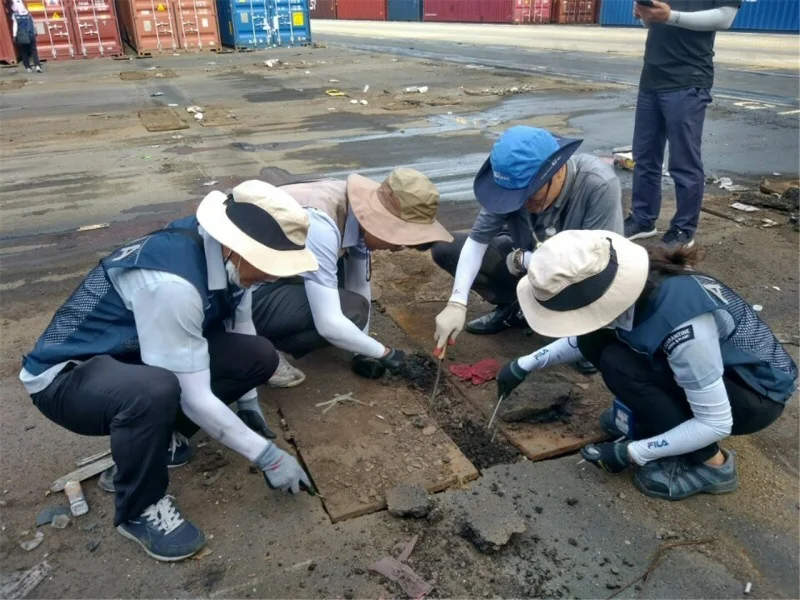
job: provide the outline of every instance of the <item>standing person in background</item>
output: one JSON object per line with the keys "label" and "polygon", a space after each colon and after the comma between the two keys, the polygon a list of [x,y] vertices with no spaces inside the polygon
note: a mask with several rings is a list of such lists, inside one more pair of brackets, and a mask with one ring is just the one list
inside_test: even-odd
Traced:
{"label": "standing person in background", "polygon": [[712,102],[710,93],[714,75],[713,61],[715,33],[730,27],[741,4],[740,0],[675,0],[670,4],[654,0],[636,0],[633,13],[649,28],[637,102],[633,140],[634,175],[633,179],[632,210],[625,222],[625,236],[632,240],[647,238],[657,235],[655,224],[660,212],[662,169],[666,143],[669,142],[670,152],[668,169],[675,184],[677,210],[663,239],[664,244],[689,246],[693,245],[703,198],[705,179],[701,154],[701,143],[706,106]]}
{"label": "standing person in background", "polygon": [[26,72],[32,72],[31,63],[31,57],[36,71],[42,73],[41,64],[38,55],[36,44],[36,33],[33,19],[22,0],[12,0],[12,7],[13,16],[12,29],[13,38],[19,50]]}

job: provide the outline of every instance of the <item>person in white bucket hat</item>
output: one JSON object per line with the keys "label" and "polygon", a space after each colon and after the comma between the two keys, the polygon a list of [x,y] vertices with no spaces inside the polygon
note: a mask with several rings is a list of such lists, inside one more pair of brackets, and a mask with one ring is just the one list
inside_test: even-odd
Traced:
{"label": "person in white bucket hat", "polygon": [[[268,486],[295,494],[304,488],[313,494],[313,486],[298,461],[266,438],[274,438],[259,407],[256,387],[269,382],[280,361],[273,344],[256,334],[251,317],[251,285],[316,269],[317,261],[305,245],[309,224],[305,213],[291,196],[262,181],[245,181],[229,195],[213,191],[200,203],[196,215],[173,221],[164,228],[125,244],[101,260],[57,312],[31,352],[24,357],[20,377],[35,405],[48,419],[80,435],[109,436],[115,466],[100,477],[101,488],[117,493],[114,523],[123,536],[139,543],[150,556],[166,562],[189,557],[205,545],[205,534],[183,516],[168,493],[168,468],[187,463],[191,453],[187,438],[201,429],[261,467]],[[237,401],[238,415],[227,407]]]}
{"label": "person in white bucket hat", "polygon": [[652,497],[679,500],[698,493],[728,493],[739,487],[733,453],[717,445],[728,436],[754,433],[776,421],[796,388],[798,368],[767,326],[744,299],[717,279],[693,269],[700,256],[700,248],[658,246],[648,251],[617,234],[605,231],[564,231],[544,243],[534,255],[525,278],[518,283],[518,299],[528,324],[540,334],[560,339],[531,354],[505,364],[498,375],[498,393],[503,396],[511,394],[530,372],[575,360],[581,353],[599,369],[608,388],[616,397],[612,407],[600,416],[602,428],[618,441],[587,445],[582,451],[583,458],[608,472],[619,472],[632,465],[637,467],[633,480],[640,491]]}

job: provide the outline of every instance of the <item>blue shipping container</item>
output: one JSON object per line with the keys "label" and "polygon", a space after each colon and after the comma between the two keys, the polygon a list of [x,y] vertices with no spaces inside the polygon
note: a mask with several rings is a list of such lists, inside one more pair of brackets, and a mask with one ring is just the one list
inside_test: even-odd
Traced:
{"label": "blue shipping container", "polygon": [[388,0],[387,17],[389,21],[422,21],[423,9],[422,0]]}
{"label": "blue shipping container", "polygon": [[221,41],[224,46],[240,49],[251,49],[266,48],[273,45],[273,38],[272,27],[273,19],[272,0],[217,0],[217,9],[219,21]]}
{"label": "blue shipping container", "polygon": [[[731,28],[732,31],[749,31],[800,32],[800,0],[744,0]],[[601,4],[600,24],[604,26],[641,26],[632,13],[633,0],[603,0]]]}
{"label": "blue shipping container", "polygon": [[241,50],[251,50],[279,46],[303,45],[311,43],[310,21],[307,0],[217,0],[221,40],[223,45]]}
{"label": "blue shipping container", "polygon": [[274,0],[274,9],[277,16],[273,28],[277,33],[274,43],[280,46],[306,45],[311,43],[310,17],[308,0]]}
{"label": "blue shipping container", "polygon": [[796,0],[745,0],[735,19],[731,29],[742,31],[776,31],[796,33],[800,32],[800,2]]}
{"label": "blue shipping container", "polygon": [[600,24],[603,26],[634,26],[641,27],[640,21],[633,16],[633,0],[601,0]]}

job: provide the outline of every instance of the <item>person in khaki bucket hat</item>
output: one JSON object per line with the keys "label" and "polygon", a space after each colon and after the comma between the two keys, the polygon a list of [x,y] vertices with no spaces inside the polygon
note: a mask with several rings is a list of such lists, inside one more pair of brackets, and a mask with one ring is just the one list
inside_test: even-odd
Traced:
{"label": "person in khaki bucket hat", "polygon": [[[289,194],[305,209],[310,221],[307,245],[318,261],[319,269],[296,278],[262,285],[253,292],[253,319],[258,333],[271,341],[281,351],[300,357],[317,348],[331,345],[354,353],[353,368],[360,375],[373,378],[381,376],[387,368],[394,371],[403,365],[406,357],[401,350],[388,347],[369,335],[370,289],[370,252],[379,250],[398,251],[408,247],[427,251],[435,242],[449,242],[454,239],[436,219],[440,197],[435,185],[422,173],[410,168],[396,168],[380,183],[354,173],[345,180],[328,179],[285,185],[279,188]],[[279,369],[285,386],[299,385],[306,378],[302,372],[284,361]]]}

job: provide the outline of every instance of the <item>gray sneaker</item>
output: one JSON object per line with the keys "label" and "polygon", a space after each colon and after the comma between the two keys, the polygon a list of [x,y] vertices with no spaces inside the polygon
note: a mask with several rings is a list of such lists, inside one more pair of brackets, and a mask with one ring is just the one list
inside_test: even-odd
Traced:
{"label": "gray sneaker", "polygon": [[703,463],[695,464],[681,456],[661,459],[648,464],[638,469],[634,476],[634,484],[644,494],[652,497],[675,501],[684,499],[699,493],[720,494],[734,492],[738,487],[738,477],[735,467],[735,455],[733,451],[722,450],[726,460],[720,467],[713,467]]}

